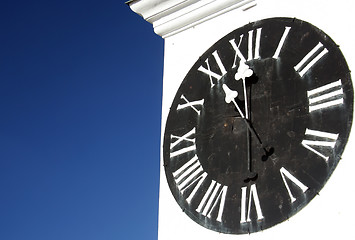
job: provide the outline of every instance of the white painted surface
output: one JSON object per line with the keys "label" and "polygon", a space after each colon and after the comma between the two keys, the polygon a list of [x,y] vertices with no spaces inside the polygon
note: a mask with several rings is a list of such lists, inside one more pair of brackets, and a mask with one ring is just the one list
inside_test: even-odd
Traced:
{"label": "white painted surface", "polygon": [[[214,43],[233,30],[250,22],[271,17],[294,17],[308,22],[320,28],[338,44],[346,59],[350,69],[355,73],[355,1],[349,0],[328,1],[320,0],[257,0],[251,1],[250,8],[246,7],[236,8],[212,19],[207,17],[198,25],[191,24],[183,31],[165,38],[165,51],[162,119],[162,137],[165,129],[165,124],[170,106],[177,90],[188,71],[201,55]],[[332,176],[320,193],[302,210],[290,219],[267,230],[249,235],[230,235],[222,234],[203,228],[192,220],[183,212],[175,201],[167,184],[163,164],[163,160],[161,156],[159,218],[159,240],[185,240],[196,239],[211,240],[248,239],[308,239],[330,239],[334,238],[355,239],[355,233],[353,229],[353,224],[355,191],[353,185],[353,179],[355,167],[355,138],[353,130],[342,157],[342,158]],[[280,48],[284,40],[280,39]]]}
{"label": "white painted surface", "polygon": [[180,32],[216,17],[227,12],[237,8],[241,8],[245,9],[254,4],[256,0],[136,0],[129,4],[132,10],[140,14],[144,19],[153,24],[156,33],[164,38],[180,33]]}

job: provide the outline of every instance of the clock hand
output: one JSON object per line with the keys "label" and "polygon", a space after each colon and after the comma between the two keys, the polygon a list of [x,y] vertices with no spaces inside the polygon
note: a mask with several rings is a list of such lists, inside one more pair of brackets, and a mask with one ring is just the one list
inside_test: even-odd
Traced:
{"label": "clock hand", "polygon": [[252,171],[252,166],[251,149],[250,132],[252,132],[256,135],[258,140],[260,141],[260,139],[257,135],[255,131],[251,126],[249,122],[246,118],[243,113],[234,99],[238,96],[238,92],[237,91],[233,91],[228,88],[227,85],[223,84],[223,91],[224,89],[226,95],[225,99],[226,103],[228,103],[233,102],[239,113],[246,124],[248,128],[247,135],[247,149],[248,169],[248,175],[244,181],[244,182],[248,182],[252,180],[256,180],[258,175],[258,174]]}
{"label": "clock hand", "polygon": [[[235,75],[235,80],[238,81],[242,79],[243,85],[244,102],[245,106],[245,118],[247,122],[248,122],[249,118],[248,98],[247,94],[246,83],[245,78],[253,75],[253,69],[252,71],[246,63],[242,60],[240,60],[239,66],[236,74]],[[260,144],[262,144],[261,140],[252,127],[250,123],[247,123],[247,124],[249,131],[252,131],[257,138]],[[240,113],[241,111],[234,100],[235,97],[232,100]],[[239,94],[236,90],[233,96],[233,93],[232,93],[230,97],[232,97]],[[227,96],[227,91],[230,93],[233,92],[233,91],[229,89],[225,91]],[[244,118],[242,114],[240,115]],[[227,98],[226,97],[226,102],[227,100]],[[231,100],[232,99],[228,99],[229,100]]]}
{"label": "clock hand", "polygon": [[257,179],[258,175],[256,172],[253,172],[252,167],[251,149],[251,143],[250,132],[248,129],[247,134],[247,151],[248,169],[248,174],[246,178],[245,177],[244,182],[255,181]]}
{"label": "clock hand", "polygon": [[240,115],[244,121],[250,132],[253,133],[262,149],[264,150],[265,154],[262,159],[265,161],[268,157],[272,155],[274,151],[272,147],[269,151],[268,151],[253,127],[248,119],[245,118],[245,116],[241,110],[238,105],[235,101],[235,99],[238,95],[238,92],[230,89],[228,87],[226,84],[223,84],[222,87],[226,95],[225,100],[226,103],[230,103],[232,102],[238,111]]}
{"label": "clock hand", "polygon": [[240,60],[239,66],[236,74],[235,75],[235,80],[239,81],[240,80],[242,79],[243,85],[243,89],[245,108],[245,118],[248,119],[249,119],[248,100],[246,89],[246,85],[245,78],[253,75],[253,69],[252,71],[246,63],[242,60]]}
{"label": "clock hand", "polygon": [[255,130],[251,125],[247,118],[245,116],[236,102],[235,99],[238,95],[238,92],[230,89],[228,87],[226,84],[223,84],[222,87],[226,95],[225,98],[225,102],[228,103],[234,102],[233,103],[242,118],[246,124],[249,130],[255,135],[258,140],[258,141],[262,146],[262,142],[261,140],[257,134]]}
{"label": "clock hand", "polygon": [[[253,72],[245,62],[241,60],[236,74],[235,75],[235,80],[239,81],[240,80],[242,79],[243,87],[244,100],[245,114],[245,118],[249,120],[249,115],[248,100],[246,84],[245,77],[250,77],[253,73]],[[250,125],[249,127],[247,123],[248,128],[247,133],[247,149],[248,169],[249,173],[248,177],[243,181],[248,182],[251,180],[256,180],[257,176],[257,173],[252,172],[252,163],[251,150],[251,146],[250,129],[249,131]]]}

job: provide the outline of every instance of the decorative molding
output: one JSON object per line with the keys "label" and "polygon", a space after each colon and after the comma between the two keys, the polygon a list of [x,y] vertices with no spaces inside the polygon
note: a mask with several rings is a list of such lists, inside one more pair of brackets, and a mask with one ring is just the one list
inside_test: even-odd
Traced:
{"label": "decorative molding", "polygon": [[173,35],[211,19],[232,10],[239,8],[245,11],[256,5],[256,0],[132,0],[127,2],[127,3],[133,11],[140,15],[147,21],[153,24],[153,26],[155,33],[165,38]]}

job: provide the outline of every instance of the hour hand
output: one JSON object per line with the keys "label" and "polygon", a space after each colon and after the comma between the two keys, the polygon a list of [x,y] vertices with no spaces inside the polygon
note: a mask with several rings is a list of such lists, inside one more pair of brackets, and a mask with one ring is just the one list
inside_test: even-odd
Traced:
{"label": "hour hand", "polygon": [[235,103],[235,99],[238,95],[238,92],[230,89],[226,84],[223,84],[222,87],[224,91],[226,96],[225,97],[225,102],[229,104],[229,103],[233,102],[233,103],[237,109],[242,118],[245,119],[245,117],[243,113],[236,102]]}

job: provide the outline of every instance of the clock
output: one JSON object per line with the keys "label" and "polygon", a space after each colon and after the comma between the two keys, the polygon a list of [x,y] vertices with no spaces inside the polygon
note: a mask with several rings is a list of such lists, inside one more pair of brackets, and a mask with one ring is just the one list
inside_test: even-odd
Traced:
{"label": "clock", "polygon": [[290,218],[308,204],[319,192],[330,177],[340,160],[351,130],[353,107],[353,90],[350,72],[345,59],[336,43],[321,30],[309,23],[301,20],[288,18],[270,18],[251,23],[237,29],[220,39],[203,54],[190,69],[180,86],[172,103],[166,123],[163,144],[164,167],[168,184],[177,203],[187,216],[200,225],[214,231],[230,234],[244,234],[256,232],[272,227]]}

